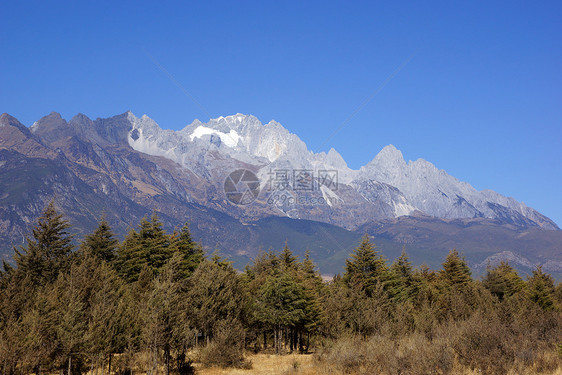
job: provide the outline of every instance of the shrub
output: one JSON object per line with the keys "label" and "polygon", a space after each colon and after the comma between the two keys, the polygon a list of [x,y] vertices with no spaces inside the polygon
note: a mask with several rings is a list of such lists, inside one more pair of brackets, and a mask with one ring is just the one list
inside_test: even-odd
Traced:
{"label": "shrub", "polygon": [[452,371],[454,360],[454,354],[451,348],[442,340],[437,339],[430,342],[423,334],[412,334],[399,339],[392,339],[381,336],[374,336],[367,340],[362,340],[357,337],[341,339],[321,349],[316,355],[316,360],[320,368],[325,372],[370,374],[379,373],[392,375],[405,374],[433,374],[437,373],[448,374]]}
{"label": "shrub", "polygon": [[238,320],[224,320],[218,322],[215,327],[215,333],[211,342],[208,346],[202,349],[201,354],[201,363],[205,366],[233,367],[240,368],[251,368],[251,362],[245,360],[243,355],[244,337],[244,329]]}

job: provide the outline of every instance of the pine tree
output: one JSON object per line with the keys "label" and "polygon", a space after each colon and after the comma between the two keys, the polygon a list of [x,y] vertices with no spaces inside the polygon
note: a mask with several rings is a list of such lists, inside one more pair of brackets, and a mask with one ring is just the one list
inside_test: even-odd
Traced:
{"label": "pine tree", "polygon": [[423,264],[418,268],[416,269],[413,276],[415,281],[413,290],[412,291],[412,299],[415,306],[420,307],[426,305],[430,305],[437,300],[440,292],[439,287],[439,281],[438,272],[431,270],[427,264]]}
{"label": "pine tree", "polygon": [[48,205],[39,219],[36,227],[32,229],[33,238],[26,238],[27,242],[27,247],[21,247],[15,250],[14,258],[19,272],[20,272],[31,278],[36,285],[39,285],[55,281],[59,273],[68,267],[69,256],[74,248],[72,244],[72,236],[66,231],[70,226],[69,222],[63,218],[62,214],[58,214],[54,206],[54,201],[51,201]]}
{"label": "pine tree", "polygon": [[311,277],[316,275],[317,274],[316,270],[316,266],[310,257],[310,251],[311,250],[307,249],[302,263],[302,269],[305,275],[307,275]]}
{"label": "pine tree", "polygon": [[182,261],[181,264],[181,276],[185,278],[189,277],[203,260],[204,258],[204,252],[202,246],[194,241],[193,241],[188,223],[185,223],[179,233],[174,233],[172,237],[170,245],[171,253],[178,252],[181,256]]}
{"label": "pine tree", "polygon": [[181,312],[180,308],[182,297],[180,294],[183,278],[180,274],[182,271],[182,258],[179,253],[175,253],[165,265],[158,276],[154,280],[146,299],[146,303],[143,303],[141,312],[142,318],[142,337],[146,349],[149,350],[153,359],[151,368],[149,372],[157,372],[159,352],[163,350],[166,372],[169,375],[170,365],[170,355],[175,342],[175,335],[179,324],[187,325],[187,321],[181,318]]}
{"label": "pine tree", "polygon": [[443,268],[439,274],[438,286],[439,292],[436,303],[439,312],[438,319],[442,320],[447,319],[459,320],[468,318],[478,307],[480,302],[482,302],[482,289],[481,285],[473,281],[471,276],[471,272],[464,258],[458,253],[456,249],[452,249],[447,256],[443,264]]}
{"label": "pine tree", "polygon": [[527,280],[527,295],[530,300],[539,306],[544,310],[558,310],[559,308],[556,302],[555,293],[554,280],[551,275],[543,272],[541,266],[539,266],[533,271],[533,275]]}
{"label": "pine tree", "polygon": [[209,339],[212,337],[215,326],[220,321],[235,319],[239,319],[245,302],[240,279],[231,264],[223,261],[219,259],[219,261],[207,260],[203,261],[188,280],[187,287],[187,295],[186,300],[189,304],[189,319],[197,330],[202,332]]}
{"label": "pine tree", "polygon": [[390,275],[389,288],[391,297],[397,301],[404,301],[410,298],[414,292],[416,282],[414,276],[412,266],[404,249],[402,250],[401,256],[394,261],[390,268]]}
{"label": "pine tree", "polygon": [[303,321],[305,317],[306,299],[305,293],[303,287],[296,282],[288,272],[283,272],[277,275],[269,277],[259,290],[254,303],[254,318],[274,330],[275,344],[276,353],[279,353],[281,346],[282,327],[294,327]]}
{"label": "pine tree", "polygon": [[17,353],[16,348],[20,348],[20,353],[21,357],[19,359],[21,366],[37,373],[41,371],[41,365],[49,365],[49,362],[56,358],[60,351],[59,342],[56,333],[57,324],[54,324],[52,311],[47,299],[53,294],[52,286],[38,290],[32,302],[22,312],[21,318],[14,326],[19,334],[17,346],[11,348]]}
{"label": "pine tree", "polygon": [[146,264],[156,275],[171,256],[170,239],[163,230],[162,224],[155,213],[149,222],[145,217],[140,221],[138,232],[131,230],[119,250],[117,263],[121,274],[128,282],[133,282],[137,280],[141,270]]}
{"label": "pine tree", "polygon": [[112,354],[123,351],[125,344],[125,333],[128,322],[123,321],[125,307],[123,302],[124,298],[124,285],[114,268],[104,261],[94,257],[88,256],[82,260],[82,265],[90,276],[90,289],[87,293],[87,323],[85,335],[85,351],[90,354],[90,359],[96,369],[103,365],[105,358],[109,357],[110,367]]}
{"label": "pine tree", "polygon": [[82,249],[98,259],[103,260],[109,263],[113,262],[116,257],[116,252],[118,245],[117,239],[115,239],[108,222],[103,217],[99,223],[97,228],[93,233],[86,236],[82,245]]}
{"label": "pine tree", "polygon": [[365,291],[368,296],[372,295],[378,282],[384,284],[388,279],[388,269],[384,258],[376,251],[375,246],[371,243],[368,235],[364,235],[360,244],[346,261],[345,272],[343,278],[346,283],[350,286],[357,287]]}
{"label": "pine tree", "polygon": [[145,225],[141,225],[139,236],[147,254],[147,258],[149,267],[156,271],[160,270],[172,256],[171,252],[169,248],[170,240],[163,228],[163,224],[155,213],[151,216],[151,221]]}
{"label": "pine tree", "polygon": [[523,289],[525,285],[524,281],[520,277],[514,269],[506,262],[503,261],[494,268],[488,268],[487,273],[482,282],[484,287],[488,290],[501,301],[517,293]]}
{"label": "pine tree", "polygon": [[286,241],[282,251],[279,255],[279,259],[283,268],[286,269],[294,269],[296,266],[297,257],[293,255],[292,251],[289,249],[287,241]]}
{"label": "pine tree", "polygon": [[441,273],[442,279],[449,285],[456,285],[460,286],[471,282],[472,281],[470,268],[468,266],[465,260],[461,257],[456,249],[449,252],[443,265],[443,269]]}
{"label": "pine tree", "polygon": [[297,330],[293,330],[295,335],[299,333],[299,340],[294,336],[292,344],[296,349],[298,341],[300,352],[308,350],[309,342],[307,338],[306,350],[303,343],[302,334],[306,333],[308,338],[311,332],[315,332],[324,319],[324,312],[320,301],[324,286],[321,275],[317,270],[315,265],[310,258],[310,252],[307,248],[304,259],[299,265],[298,281],[303,287],[305,300],[304,309],[304,316],[302,320],[302,324],[297,327]]}
{"label": "pine tree", "polygon": [[126,236],[124,241],[118,249],[117,261],[116,263],[120,274],[126,281],[131,283],[137,281],[140,273],[142,269],[147,263],[145,251],[140,240],[139,235],[134,229],[131,229]]}
{"label": "pine tree", "polygon": [[73,263],[68,273],[61,273],[52,287],[52,292],[47,296],[50,309],[49,316],[51,323],[56,335],[56,341],[60,350],[58,357],[61,363],[66,363],[67,370],[67,374],[71,375],[73,366],[73,362],[82,356],[87,323],[87,300],[90,289],[91,278],[91,274],[87,272],[87,268]]}

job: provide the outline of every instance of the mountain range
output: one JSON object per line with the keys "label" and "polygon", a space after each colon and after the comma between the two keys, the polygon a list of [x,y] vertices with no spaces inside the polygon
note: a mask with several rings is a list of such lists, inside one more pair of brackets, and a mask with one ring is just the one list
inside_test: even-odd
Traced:
{"label": "mountain range", "polygon": [[278,248],[286,241],[300,255],[308,248],[324,273],[339,273],[345,259],[363,233],[368,233],[388,258],[395,257],[404,247],[417,265],[424,262],[436,268],[448,250],[455,247],[463,252],[473,269],[480,272],[489,264],[505,258],[525,273],[538,264],[555,275],[562,274],[562,232],[553,221],[525,204],[490,190],[479,191],[423,160],[405,161],[401,152],[391,145],[384,147],[369,163],[357,170],[350,169],[337,151],[315,153],[297,136],[275,121],[263,124],[254,116],[240,114],[212,119],[206,123],[196,120],[179,131],[163,129],[148,116],[137,117],[130,110],[120,115],[93,120],[80,113],[68,121],[53,112],[27,127],[5,112],[0,118],[0,250],[5,258],[11,254],[13,246],[22,244],[47,201],[54,198],[57,206],[70,220],[78,237],[91,230],[103,214],[121,237],[144,216],[156,212],[169,230],[189,221],[194,234],[209,252],[217,249],[241,267],[261,249]]}

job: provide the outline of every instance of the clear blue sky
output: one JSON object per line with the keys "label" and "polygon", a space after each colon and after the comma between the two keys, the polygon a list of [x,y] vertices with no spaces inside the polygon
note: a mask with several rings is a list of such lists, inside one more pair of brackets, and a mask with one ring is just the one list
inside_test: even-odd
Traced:
{"label": "clear blue sky", "polygon": [[[274,119],[298,135],[315,151],[338,150],[354,169],[369,162],[384,145],[395,144],[408,159],[423,158],[479,189],[489,188],[527,203],[562,225],[562,5],[560,1],[375,2],[203,1],[162,2],[101,2],[3,1],[0,5],[0,112],[8,112],[27,125],[54,110],[69,118],[80,111],[93,118],[112,116],[130,109],[139,116],[146,113],[164,128],[180,129],[196,118],[206,121],[209,115],[198,107],[149,59],[150,54],[214,117],[237,113],[254,114],[264,122]],[[326,145],[325,140],[414,52],[416,56]]]}

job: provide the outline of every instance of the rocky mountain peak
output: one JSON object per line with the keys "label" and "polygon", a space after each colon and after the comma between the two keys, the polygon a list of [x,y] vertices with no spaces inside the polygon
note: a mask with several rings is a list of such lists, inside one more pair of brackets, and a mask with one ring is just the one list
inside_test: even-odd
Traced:
{"label": "rocky mountain peak", "polygon": [[44,146],[38,138],[39,137],[34,136],[30,130],[11,115],[5,113],[0,116],[0,149],[9,149],[11,148],[19,153],[29,155],[33,157],[48,158],[56,157],[56,153]]}
{"label": "rocky mountain peak", "polygon": [[369,164],[374,163],[372,164],[380,165],[382,164],[396,166],[404,166],[406,163],[403,156],[402,152],[395,147],[395,146],[391,144],[384,147],[375,157]]}
{"label": "rocky mountain peak", "polygon": [[72,118],[69,122],[69,124],[90,124],[93,122],[92,121],[89,117],[84,114],[80,113],[79,113],[73,117]]}
{"label": "rocky mountain peak", "polygon": [[94,128],[96,133],[105,141],[111,143],[126,144],[129,132],[131,131],[133,122],[138,119],[130,110],[121,114],[108,118],[97,118],[94,122]]}
{"label": "rocky mountain peak", "polygon": [[0,115],[0,127],[13,127],[17,128],[21,131],[28,133],[28,129],[15,118],[7,113],[4,113]]}
{"label": "rocky mountain peak", "polygon": [[65,137],[74,135],[77,133],[75,128],[69,126],[66,120],[62,118],[60,114],[56,112],[51,112],[50,114],[43,117],[32,125],[31,130],[33,133],[49,143]]}
{"label": "rocky mountain peak", "polygon": [[333,148],[332,147],[326,155],[326,163],[339,169],[346,169],[348,168],[347,164],[341,155]]}
{"label": "rocky mountain peak", "polygon": [[396,179],[397,176],[402,175],[408,164],[406,163],[400,150],[399,150],[393,145],[391,144],[386,146],[368,163],[360,168],[358,175],[358,179],[371,179],[392,184],[392,180]]}

